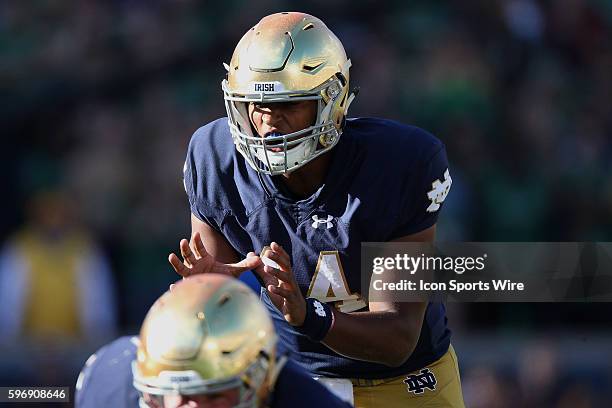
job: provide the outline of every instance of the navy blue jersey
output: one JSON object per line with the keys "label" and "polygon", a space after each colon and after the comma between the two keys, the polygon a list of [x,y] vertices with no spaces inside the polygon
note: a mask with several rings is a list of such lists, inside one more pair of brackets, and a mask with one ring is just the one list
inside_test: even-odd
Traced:
{"label": "navy blue jersey", "polygon": [[[133,386],[131,364],[136,357],[137,343],[137,337],[122,337],[103,347],[88,359],[77,381],[75,404],[76,408],[138,408],[139,394]],[[350,404],[342,401],[313,379],[297,364],[288,359],[277,376],[276,382],[268,406],[272,408],[288,407],[303,408],[311,408],[317,406],[335,408],[350,408]]]}
{"label": "navy blue jersey", "polygon": [[[424,230],[436,223],[440,207],[451,183],[445,149],[439,140],[421,129],[391,121],[373,118],[349,119],[338,143],[330,152],[333,156],[323,185],[310,198],[296,199],[284,189],[279,176],[260,175],[252,169],[234,147],[226,119],[221,118],[197,130],[190,143],[184,170],[184,181],[192,213],[222,234],[239,254],[244,256],[250,251],[259,252],[263,246],[275,241],[285,248],[291,257],[294,274],[303,294],[335,305],[340,311],[348,312],[363,309],[367,306],[360,296],[360,242],[388,241]],[[402,367],[394,368],[344,357],[294,331],[271,303],[264,290],[263,298],[272,313],[284,350],[295,352],[291,356],[316,375],[351,378],[385,378],[401,375],[425,366],[441,357],[448,350],[451,332],[447,329],[444,304],[429,303],[416,349]]]}

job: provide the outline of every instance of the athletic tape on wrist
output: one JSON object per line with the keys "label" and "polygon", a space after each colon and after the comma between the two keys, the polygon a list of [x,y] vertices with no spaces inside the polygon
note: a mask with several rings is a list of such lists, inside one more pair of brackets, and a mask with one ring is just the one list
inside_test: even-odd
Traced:
{"label": "athletic tape on wrist", "polygon": [[309,337],[312,341],[319,342],[324,339],[331,328],[334,320],[334,316],[332,310],[328,305],[313,298],[306,298],[306,314],[303,325],[295,327],[297,331]]}

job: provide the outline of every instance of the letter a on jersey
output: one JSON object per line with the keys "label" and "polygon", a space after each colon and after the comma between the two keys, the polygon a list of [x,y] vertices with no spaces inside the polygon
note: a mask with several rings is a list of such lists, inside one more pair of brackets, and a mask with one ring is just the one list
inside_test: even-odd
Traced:
{"label": "letter a on jersey", "polygon": [[345,275],[342,268],[338,251],[321,251],[319,257],[316,270],[311,281],[307,296],[315,298],[325,303],[334,302],[341,302],[337,306],[341,311],[346,312],[358,310],[366,306],[365,302],[361,298],[358,294],[351,294],[349,290]]}

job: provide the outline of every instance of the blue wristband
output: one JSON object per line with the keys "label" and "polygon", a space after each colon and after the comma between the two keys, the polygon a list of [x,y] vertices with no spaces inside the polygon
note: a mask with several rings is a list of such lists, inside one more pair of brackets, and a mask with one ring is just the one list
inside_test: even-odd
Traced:
{"label": "blue wristband", "polygon": [[331,308],[325,303],[313,298],[306,298],[306,313],[304,321],[301,326],[296,326],[295,330],[306,336],[311,340],[315,342],[319,342],[323,340],[329,331],[332,325],[334,317]]}

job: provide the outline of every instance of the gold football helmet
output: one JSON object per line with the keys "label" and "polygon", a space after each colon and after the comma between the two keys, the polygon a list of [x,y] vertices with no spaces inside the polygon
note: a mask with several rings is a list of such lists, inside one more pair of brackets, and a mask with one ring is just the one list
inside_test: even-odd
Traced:
{"label": "gold football helmet", "polygon": [[[243,36],[236,47],[229,65],[224,64],[227,71],[227,79],[223,80],[222,85],[230,130],[237,149],[257,172],[273,175],[289,172],[296,169],[329,150],[337,143],[341,135],[345,117],[355,94],[349,94],[349,69],[351,64],[341,43],[322,21],[310,15],[296,12],[285,12],[270,15],[262,19]],[[254,133],[248,113],[248,103],[272,103],[297,101],[315,100],[318,104],[316,121],[310,127],[288,134],[263,138]]]}
{"label": "gold football helmet", "polygon": [[217,394],[227,391],[236,391],[240,402],[236,407],[258,407],[266,397],[274,377],[276,335],[268,312],[251,289],[238,280],[219,274],[205,274],[188,278],[176,284],[172,291],[161,296],[150,309],[141,328],[137,357],[132,366],[134,385],[141,395],[140,406],[164,407],[164,396]]}

